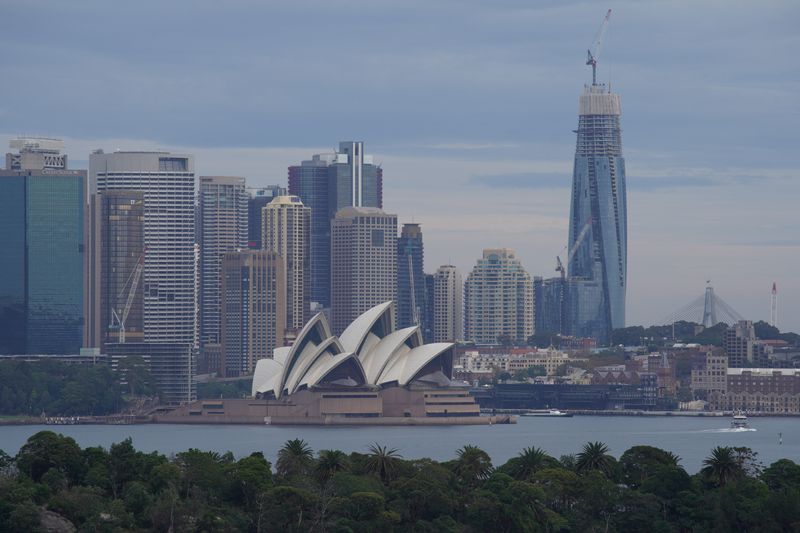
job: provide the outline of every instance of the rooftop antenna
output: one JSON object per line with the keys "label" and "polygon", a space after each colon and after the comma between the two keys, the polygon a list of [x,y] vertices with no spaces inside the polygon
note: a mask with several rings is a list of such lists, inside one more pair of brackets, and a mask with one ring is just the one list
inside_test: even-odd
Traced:
{"label": "rooftop antenna", "polygon": [[597,86],[596,77],[596,69],[597,63],[602,47],[602,42],[608,23],[611,13],[611,9],[608,10],[598,31],[594,38],[590,47],[587,51],[587,58],[586,65],[591,65],[592,69],[592,85]]}

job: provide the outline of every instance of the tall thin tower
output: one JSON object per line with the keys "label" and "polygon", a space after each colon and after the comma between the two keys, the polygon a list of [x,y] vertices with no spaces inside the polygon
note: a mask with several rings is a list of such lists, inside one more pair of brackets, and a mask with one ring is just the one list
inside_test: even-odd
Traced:
{"label": "tall thin tower", "polygon": [[771,293],[771,317],[770,324],[774,327],[778,328],[778,317],[777,294],[777,287],[775,282],[773,282]]}
{"label": "tall thin tower", "polygon": [[[568,265],[573,302],[569,329],[574,335],[596,337],[601,344],[609,342],[612,329],[624,327],[627,271],[627,219],[625,163],[622,153],[620,118],[621,112],[620,97],[596,81],[596,67],[609,10],[588,54],[587,64],[592,66],[593,76],[592,84],[585,87],[579,101],[579,116],[573,177],[568,250],[574,250]],[[591,219],[590,231],[586,235],[583,230]]]}

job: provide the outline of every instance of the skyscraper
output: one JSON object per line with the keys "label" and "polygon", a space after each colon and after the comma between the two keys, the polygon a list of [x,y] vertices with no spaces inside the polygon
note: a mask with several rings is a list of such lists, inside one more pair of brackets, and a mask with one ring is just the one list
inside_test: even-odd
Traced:
{"label": "skyscraper", "polygon": [[423,237],[420,225],[415,223],[405,223],[402,227],[401,234],[397,242],[397,270],[398,274],[397,283],[397,328],[404,328],[414,325],[420,325],[424,333],[428,322],[427,311],[427,302],[425,286]]}
{"label": "skyscraper", "polygon": [[625,163],[622,153],[620,118],[621,112],[619,95],[609,92],[604,85],[593,84],[585,88],[579,100],[579,118],[573,176],[569,234],[569,250],[575,250],[568,266],[575,306],[568,310],[573,335],[596,337],[601,344],[609,343],[612,329],[624,327],[627,265],[627,221]]}
{"label": "skyscraper", "polygon": [[20,138],[11,141],[11,147],[19,149],[19,153],[7,154],[6,159],[9,169],[0,172],[0,295],[0,354],[62,354],[77,353],[82,345],[83,321],[84,233],[86,171],[66,169],[66,156],[60,154],[64,143],[55,139]]}
{"label": "skyscraper", "polygon": [[221,336],[222,340],[220,373],[228,377],[252,374],[258,359],[272,357],[274,348],[281,346],[285,329],[286,305],[286,281],[282,260],[276,253],[263,250],[244,250],[224,254],[222,264],[222,305]]}
{"label": "skyscraper", "polygon": [[249,190],[250,195],[248,201],[248,247],[251,249],[262,249],[263,247],[261,240],[262,236],[262,214],[263,208],[272,201],[275,197],[287,195],[287,189],[278,185],[269,185],[265,187],[255,188]]}
{"label": "skyscraper", "polygon": [[377,208],[359,207],[347,207],[338,212],[332,223],[332,305],[331,310],[334,333],[339,334],[357,317],[374,306],[390,300],[397,300],[397,215],[388,214]]}
{"label": "skyscraper", "polygon": [[463,283],[461,275],[454,265],[441,265],[434,274],[434,306],[433,315],[434,319],[433,330],[433,342],[450,342],[463,340]]}
{"label": "skyscraper", "polygon": [[86,308],[86,333],[85,346],[104,350],[106,343],[143,342],[143,293],[141,279],[144,257],[144,197],[142,191],[120,190],[110,190],[90,195],[87,246],[87,290],[84,304]]}
{"label": "skyscraper", "polygon": [[286,328],[300,332],[310,315],[310,224],[311,210],[304,206],[299,196],[278,196],[263,209],[263,235],[262,240],[264,249],[278,254],[283,261],[286,278]]}
{"label": "skyscraper", "polygon": [[339,143],[339,150],[331,154],[318,154],[296,166],[288,167],[289,194],[299,196],[306,207],[311,208],[311,301],[325,308],[331,306],[331,220],[340,209],[350,206],[383,208],[382,185],[382,168],[374,164],[372,156],[364,154],[363,142],[348,141]]}
{"label": "skyscraper", "polygon": [[[121,152],[105,153],[100,149],[90,155],[90,189],[100,192],[114,190],[141,191],[144,201],[144,265],[141,276],[143,300],[143,343],[157,343],[162,345],[153,357],[168,353],[175,355],[168,361],[151,361],[151,369],[168,401],[174,403],[192,400],[195,395],[194,373],[196,366],[195,357],[198,343],[195,230],[195,178],[192,155],[163,152]],[[135,351],[137,342],[127,347],[107,351],[124,355],[124,350]],[[170,350],[167,344],[181,345]]]}
{"label": "skyscraper", "polygon": [[524,343],[533,333],[533,291],[531,279],[511,249],[485,249],[481,258],[468,276],[465,285],[465,339],[479,343],[492,344],[502,342]]}
{"label": "skyscraper", "polygon": [[201,176],[199,194],[200,264],[200,334],[201,350],[207,345],[215,345],[220,343],[220,318],[221,264],[223,255],[227,252],[246,249],[248,245],[248,197],[245,186],[245,177],[213,176]]}

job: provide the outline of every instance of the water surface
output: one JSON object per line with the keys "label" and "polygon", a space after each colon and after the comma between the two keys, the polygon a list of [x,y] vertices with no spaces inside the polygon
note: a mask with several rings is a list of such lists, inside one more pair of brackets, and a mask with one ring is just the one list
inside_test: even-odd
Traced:
{"label": "water surface", "polygon": [[[697,472],[713,447],[720,445],[752,447],[766,465],[780,458],[788,458],[800,463],[800,418],[750,418],[750,424],[756,431],[738,432],[729,430],[730,418],[601,416],[577,416],[570,418],[519,417],[517,424],[486,426],[425,426],[393,427],[185,425],[152,424],[123,426],[103,425],[61,426],[0,426],[0,449],[14,455],[30,435],[47,428],[72,437],[83,447],[100,445],[105,447],[131,436],[135,448],[145,451],[156,451],[168,455],[192,448],[222,452],[231,451],[238,458],[260,450],[274,463],[277,450],[290,438],[303,438],[314,450],[327,449],[366,452],[369,445],[375,442],[397,448],[402,456],[408,458],[429,457],[438,460],[453,459],[456,450],[465,444],[473,444],[487,451],[496,465],[502,464],[525,447],[535,445],[555,456],[578,452],[584,443],[597,440],[606,443],[616,458],[633,445],[646,444],[672,451],[682,458],[681,464],[691,473]],[[779,432],[784,442],[779,445]]]}

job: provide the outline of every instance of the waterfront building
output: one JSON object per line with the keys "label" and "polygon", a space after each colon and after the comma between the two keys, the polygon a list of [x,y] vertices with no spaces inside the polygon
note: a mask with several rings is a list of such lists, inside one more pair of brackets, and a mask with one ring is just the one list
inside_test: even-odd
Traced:
{"label": "waterfront building", "polygon": [[287,188],[277,185],[269,185],[264,187],[249,189],[248,210],[248,248],[253,249],[262,249],[262,218],[263,208],[275,198],[279,196],[283,196],[287,194]]}
{"label": "waterfront building", "polygon": [[[118,152],[108,153],[98,150],[90,154],[89,169],[90,188],[94,193],[114,190],[141,191],[144,201],[144,264],[141,276],[143,303],[143,338],[145,343],[172,344],[178,345],[172,355],[186,358],[177,364],[151,361],[154,377],[162,388],[178,383],[184,384],[183,374],[176,376],[170,375],[171,369],[179,368],[193,377],[195,371],[198,342],[197,295],[198,278],[197,273],[198,252],[195,241],[195,195],[196,181],[192,155],[164,152]],[[189,379],[191,390],[185,396],[181,393],[174,396],[185,401],[195,395],[193,379]],[[166,349],[159,352],[153,352],[156,356],[167,353]]]}
{"label": "waterfront building", "polygon": [[286,326],[286,279],[283,259],[275,253],[264,250],[242,250],[224,253],[221,267],[222,281],[221,301],[222,307],[220,360],[218,372],[226,377],[232,377],[252,374],[258,359],[271,357],[274,349],[282,345]]}
{"label": "waterfront building", "polygon": [[63,142],[53,139],[19,138],[9,144],[20,151],[6,155],[7,169],[0,171],[0,328],[0,354],[76,354],[82,346],[83,326],[84,235],[87,171],[66,169],[66,155],[61,154]]}
{"label": "waterfront building", "polygon": [[332,258],[331,262],[332,296],[331,314],[334,333],[339,334],[358,316],[377,304],[386,301],[395,301],[397,292],[397,215],[388,214],[377,208],[363,207],[347,207],[338,212],[332,223]]}
{"label": "waterfront building", "polygon": [[205,359],[205,348],[210,345],[218,345],[221,341],[221,264],[223,255],[227,252],[245,249],[248,245],[248,196],[246,190],[245,178],[224,176],[201,176],[199,191],[199,219],[198,223],[200,250],[199,272],[200,284],[199,301],[201,362]]}
{"label": "waterfront building", "polygon": [[477,343],[492,344],[506,342],[525,343],[533,333],[533,290],[531,278],[522,266],[513,250],[505,248],[498,249],[485,249],[481,258],[468,276],[465,285],[465,339]]}
{"label": "waterfront building", "polygon": [[727,382],[725,391],[717,391],[709,395],[709,408],[713,410],[721,410],[739,412],[751,412],[800,415],[800,369],[794,368],[728,368],[726,374]]}
{"label": "waterfront building", "polygon": [[415,325],[420,325],[423,333],[428,329],[427,302],[427,293],[425,285],[423,236],[420,225],[415,223],[405,223],[402,227],[400,236],[397,242],[397,313],[398,327],[403,328]]}
{"label": "waterfront building", "polygon": [[434,305],[433,314],[433,340],[437,342],[458,341],[463,339],[463,282],[461,274],[454,265],[441,265],[433,276],[433,299]]}
{"label": "waterfront building", "polygon": [[568,266],[569,277],[576,281],[569,287],[571,304],[568,317],[570,334],[582,337],[594,336],[602,344],[608,344],[613,329],[625,327],[625,306],[627,271],[627,220],[625,162],[622,153],[620,119],[621,111],[619,95],[612,93],[603,86],[594,83],[585,88],[579,100],[579,118],[573,176],[568,247],[572,254]]}
{"label": "waterfront building", "polygon": [[278,254],[283,261],[286,280],[286,328],[298,332],[306,322],[310,314],[310,230],[311,210],[303,205],[299,196],[278,196],[263,209],[262,238],[264,249]]}
{"label": "waterfront building", "polygon": [[99,348],[102,353],[106,343],[127,342],[143,342],[144,338],[142,273],[144,262],[144,196],[142,191],[128,190],[109,190],[91,195],[88,209],[85,294],[84,304],[86,309],[84,345],[88,348]]}
{"label": "waterfront building", "polygon": [[306,207],[311,208],[311,228],[310,233],[312,301],[319,307],[326,308],[331,307],[331,222],[337,212],[346,206],[383,208],[382,168],[375,164],[372,156],[364,153],[363,142],[357,141],[339,142],[338,152],[324,154],[318,154],[298,165],[289,167],[288,178],[289,194],[299,196]]}

